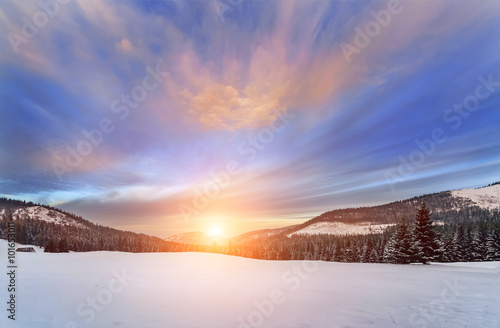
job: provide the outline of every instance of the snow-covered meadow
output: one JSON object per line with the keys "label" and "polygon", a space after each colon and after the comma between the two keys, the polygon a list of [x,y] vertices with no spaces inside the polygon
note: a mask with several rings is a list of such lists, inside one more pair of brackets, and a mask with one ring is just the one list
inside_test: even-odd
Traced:
{"label": "snow-covered meadow", "polygon": [[[194,328],[257,327],[296,328],[375,327],[500,327],[500,262],[464,263],[420,265],[358,264],[324,262],[266,261],[203,253],[145,253],[139,254],[108,252],[53,254],[43,253],[38,248],[37,253],[17,253],[17,309],[15,321],[8,320],[8,311],[2,310],[1,327],[43,328],[48,327],[123,327]],[[0,239],[0,252],[3,266],[7,271],[7,242]],[[6,307],[8,281],[2,277],[1,302]]]}
{"label": "snow-covered meadow", "polygon": [[318,222],[309,225],[302,229],[287,235],[290,237],[296,235],[310,235],[319,234],[340,235],[338,236],[347,235],[365,235],[375,233],[381,233],[389,227],[396,225],[394,224],[372,224],[368,222],[352,224],[340,222]]}

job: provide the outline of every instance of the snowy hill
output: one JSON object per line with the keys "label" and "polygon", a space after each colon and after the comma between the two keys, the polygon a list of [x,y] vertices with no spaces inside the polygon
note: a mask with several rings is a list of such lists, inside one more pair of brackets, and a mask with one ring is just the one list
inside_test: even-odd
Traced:
{"label": "snowy hill", "polygon": [[447,191],[415,197],[409,199],[371,207],[340,209],[326,212],[300,225],[291,227],[282,233],[288,236],[299,234],[332,234],[337,235],[366,234],[380,232],[398,222],[401,217],[413,218],[417,208],[422,202],[426,203],[431,211],[433,220],[439,224],[455,222],[460,220],[467,221],[472,221],[478,218],[491,215],[490,211],[496,211],[493,215],[500,216],[500,184],[494,184],[487,187],[475,189],[465,189],[454,191]]}
{"label": "snowy hill", "polygon": [[[500,262],[417,265],[361,264],[297,261],[265,261],[206,253],[158,253],[142,254],[111,252],[88,252],[59,254],[39,253],[17,253],[18,270],[17,313],[15,324],[3,314],[0,319],[0,327],[46,328],[57,327],[198,328],[279,327],[297,328],[302,327],[327,328],[354,327],[358,328],[417,327],[434,327],[445,328],[468,327],[497,328],[500,321],[500,286],[498,282]],[[7,288],[0,288],[0,299],[7,300]],[[7,254],[5,241],[0,239],[0,253]],[[5,267],[6,256],[2,256],[0,264]]]}
{"label": "snowy hill", "polygon": [[[72,218],[62,212],[40,206],[31,206],[29,207],[18,207],[13,209],[13,220],[23,219],[30,218],[28,219],[40,220],[60,225],[70,225],[76,227],[83,228],[87,228],[86,226]],[[5,208],[0,213],[0,218],[3,218],[5,215]]]}
{"label": "snowy hill", "polygon": [[228,245],[229,239],[219,236],[211,236],[199,231],[194,232],[190,232],[171,236],[165,239],[166,241],[184,244],[208,245],[212,245],[214,242],[218,245]]}
{"label": "snowy hill", "polygon": [[44,247],[52,240],[56,245],[63,239],[67,240],[70,250],[75,251],[110,250],[116,250],[136,252],[147,251],[175,251],[180,246],[170,242],[166,242],[159,238],[112,228],[92,223],[79,216],[45,205],[36,204],[29,202],[4,198],[0,198],[0,238],[7,238],[6,228],[8,222],[11,218],[16,224],[16,241],[25,244],[31,244]]}
{"label": "snowy hill", "polygon": [[293,225],[291,226],[287,226],[282,228],[268,229],[264,229],[252,231],[239,235],[235,237],[231,238],[231,242],[236,243],[242,244],[250,242],[255,242],[256,240],[265,238],[277,235],[281,233],[297,226],[299,225]]}
{"label": "snowy hill", "polygon": [[496,184],[487,187],[475,189],[463,189],[450,192],[453,197],[470,201],[474,205],[487,209],[500,209],[500,184]]}

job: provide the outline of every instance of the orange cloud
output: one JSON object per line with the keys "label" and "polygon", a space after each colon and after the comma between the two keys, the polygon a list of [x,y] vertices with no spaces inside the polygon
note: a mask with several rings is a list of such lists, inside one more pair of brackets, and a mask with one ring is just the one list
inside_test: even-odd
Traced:
{"label": "orange cloud", "polygon": [[130,53],[134,51],[134,47],[130,41],[130,40],[127,39],[125,38],[120,41],[121,42],[116,42],[115,45],[116,49],[123,52]]}
{"label": "orange cloud", "polygon": [[[302,47],[303,53],[294,60],[288,58],[291,45],[287,43],[289,32],[280,27],[266,39],[253,49],[248,64],[233,56],[225,55],[219,63],[209,62],[203,63],[188,43],[178,56],[179,64],[173,69],[175,73],[167,84],[167,92],[175,99],[180,110],[188,114],[188,120],[199,124],[206,129],[224,130],[253,129],[267,125],[277,118],[273,111],[285,111],[292,107],[301,107],[309,109],[325,104],[338,92],[341,82],[346,83],[346,71],[343,67],[343,58],[340,52],[312,54],[310,48],[310,41],[306,39]],[[223,67],[222,73],[216,73],[216,67]]]}

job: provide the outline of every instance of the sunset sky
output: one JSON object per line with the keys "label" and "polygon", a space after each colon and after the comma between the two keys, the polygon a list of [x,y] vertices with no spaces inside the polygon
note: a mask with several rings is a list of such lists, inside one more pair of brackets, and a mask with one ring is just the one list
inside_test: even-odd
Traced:
{"label": "sunset sky", "polygon": [[0,12],[0,190],[1,196],[53,205],[100,224],[164,237],[183,232],[219,228],[226,237],[252,230],[297,224],[331,209],[379,204],[437,191],[486,185],[500,180],[500,1],[424,1],[420,2],[314,1],[72,1],[50,2],[44,10],[38,1],[2,1]]}

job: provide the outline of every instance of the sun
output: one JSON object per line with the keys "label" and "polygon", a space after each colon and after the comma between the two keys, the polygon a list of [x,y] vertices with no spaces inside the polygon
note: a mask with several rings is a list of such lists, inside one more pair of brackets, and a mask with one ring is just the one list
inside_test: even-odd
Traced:
{"label": "sun", "polygon": [[221,234],[221,229],[218,227],[214,227],[210,228],[209,232],[209,236],[220,236]]}

